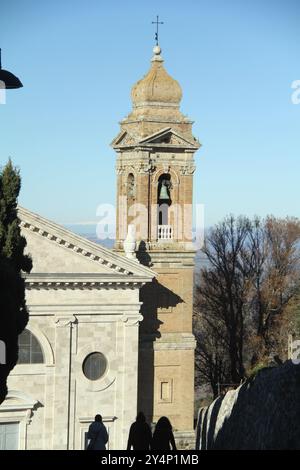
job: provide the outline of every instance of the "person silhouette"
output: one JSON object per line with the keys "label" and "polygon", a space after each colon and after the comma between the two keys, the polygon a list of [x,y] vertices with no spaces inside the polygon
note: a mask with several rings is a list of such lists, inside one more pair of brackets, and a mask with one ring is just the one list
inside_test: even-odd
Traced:
{"label": "person silhouette", "polygon": [[167,417],[163,416],[158,421],[156,425],[152,440],[151,450],[177,450],[175,441],[172,429],[172,425]]}
{"label": "person silhouette", "polygon": [[90,441],[87,447],[87,450],[106,450],[106,444],[108,441],[108,435],[107,430],[105,426],[102,421],[102,416],[98,414],[97,414],[93,423],[90,424],[88,432],[88,436],[87,436]]}
{"label": "person silhouette", "polygon": [[131,425],[128,439],[127,450],[131,450],[132,447],[134,451],[135,450],[149,450],[151,445],[152,435],[150,427],[146,422],[146,418],[142,412],[139,412],[136,418],[136,421]]}

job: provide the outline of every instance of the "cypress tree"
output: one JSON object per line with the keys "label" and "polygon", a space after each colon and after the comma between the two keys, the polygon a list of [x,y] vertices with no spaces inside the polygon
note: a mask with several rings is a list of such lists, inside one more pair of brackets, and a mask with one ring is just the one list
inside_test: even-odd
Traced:
{"label": "cypress tree", "polygon": [[[20,221],[17,214],[17,201],[21,186],[21,179],[19,170],[13,167],[10,159],[0,173],[0,336],[2,356],[0,356],[0,403],[3,401],[7,392],[6,380],[9,373],[16,364],[18,359],[18,336],[24,329],[28,321],[28,313],[25,300],[25,283],[22,273],[29,273],[32,268],[32,263],[31,259],[28,255],[24,255],[24,249],[26,246],[26,239],[21,235],[20,228]],[[2,355],[5,350],[5,357]]]}

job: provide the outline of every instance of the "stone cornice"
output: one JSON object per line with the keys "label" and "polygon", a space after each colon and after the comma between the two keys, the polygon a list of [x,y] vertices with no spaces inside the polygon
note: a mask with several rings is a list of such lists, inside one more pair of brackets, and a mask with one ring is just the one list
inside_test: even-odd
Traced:
{"label": "stone cornice", "polygon": [[133,289],[141,287],[147,282],[149,282],[148,278],[135,275],[128,276],[109,274],[73,274],[65,273],[67,274],[55,273],[34,273],[29,275],[24,274],[26,289],[29,290],[36,289],[50,290],[67,289],[71,290],[78,289],[82,290],[87,289]]}
{"label": "stone cornice", "polygon": [[[94,416],[90,416],[88,417],[79,417],[79,422],[82,423],[92,423],[94,420]],[[102,416],[103,423],[104,422],[113,422],[119,418],[115,416]]]}
{"label": "stone cornice", "polygon": [[194,124],[195,121],[191,120],[190,119],[186,117],[183,119],[175,119],[177,118],[172,119],[168,119],[156,118],[158,119],[147,117],[135,119],[133,119],[128,117],[123,119],[118,123],[122,126],[124,124],[136,124],[148,122],[152,123],[167,124],[172,124],[170,125],[179,124]]}
{"label": "stone cornice", "polygon": [[117,316],[125,314],[133,314],[134,311],[138,317],[142,303],[143,302],[133,303],[112,303],[104,302],[96,304],[66,304],[56,303],[44,305],[45,304],[32,304],[27,302],[27,306],[29,309],[31,315],[39,315],[45,313],[51,315],[56,315],[58,310],[64,313],[64,315],[67,311],[70,315],[76,312],[76,315],[81,315],[90,316],[102,314],[101,315]]}
{"label": "stone cornice", "polygon": [[57,224],[27,210],[19,206],[18,209],[18,216],[20,220],[20,224],[23,229],[32,231],[43,237],[80,255],[85,258],[104,266],[112,270],[112,273],[119,274],[125,276],[142,276],[143,279],[147,278],[146,282],[150,282],[156,274],[148,268],[141,265],[137,261],[132,261],[80,236],[73,233]]}
{"label": "stone cornice", "polygon": [[194,350],[196,347],[196,341],[194,335],[191,333],[164,333],[163,339],[157,339],[154,334],[142,334],[140,338],[140,345],[141,349],[166,350]]}

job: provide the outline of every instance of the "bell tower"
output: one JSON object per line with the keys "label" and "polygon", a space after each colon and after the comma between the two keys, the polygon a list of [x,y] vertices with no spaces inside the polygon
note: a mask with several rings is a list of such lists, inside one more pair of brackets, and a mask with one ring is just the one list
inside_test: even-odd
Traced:
{"label": "bell tower", "polygon": [[182,96],[181,86],[165,70],[160,46],[155,45],[149,72],[133,86],[131,94],[133,107],[132,112],[120,123],[121,131],[112,143],[117,155],[117,230],[115,250],[122,252],[128,224],[134,224],[136,231],[138,261],[150,267],[158,274],[152,284],[144,287],[141,295],[143,319],[140,330],[138,409],[144,412],[150,421],[156,422],[161,416],[167,416],[177,432],[192,431],[194,412],[194,357],[195,341],[192,331],[194,250],[192,240],[192,202],[194,165],[194,154],[201,146],[192,134],[192,121],[182,114],[179,107]]}

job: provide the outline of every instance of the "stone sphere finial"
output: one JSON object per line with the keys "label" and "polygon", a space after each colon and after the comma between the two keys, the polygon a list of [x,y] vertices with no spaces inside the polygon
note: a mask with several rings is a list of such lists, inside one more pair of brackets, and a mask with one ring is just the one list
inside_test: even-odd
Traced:
{"label": "stone sphere finial", "polygon": [[159,45],[155,45],[153,49],[153,53],[156,55],[160,55],[162,51],[160,46]]}

